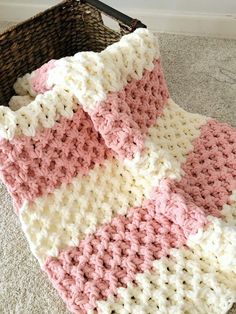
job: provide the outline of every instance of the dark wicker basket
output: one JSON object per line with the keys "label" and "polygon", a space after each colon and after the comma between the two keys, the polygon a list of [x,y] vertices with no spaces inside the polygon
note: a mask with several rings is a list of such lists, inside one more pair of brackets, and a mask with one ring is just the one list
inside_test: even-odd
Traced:
{"label": "dark wicker basket", "polygon": [[[131,32],[138,27],[146,27],[141,22],[131,18],[115,10],[101,2],[96,0],[85,0],[81,1],[71,0],[67,0],[45,11],[26,21],[15,26],[0,34],[0,75],[1,79],[0,88],[0,105],[7,106],[10,98],[14,93],[13,89],[13,85],[17,78],[25,74],[32,71],[51,59],[58,59],[62,57],[72,55],[79,51],[101,51],[107,46],[117,41],[123,34]],[[115,31],[105,26],[102,19],[101,12],[118,21],[120,27],[120,31]]]}

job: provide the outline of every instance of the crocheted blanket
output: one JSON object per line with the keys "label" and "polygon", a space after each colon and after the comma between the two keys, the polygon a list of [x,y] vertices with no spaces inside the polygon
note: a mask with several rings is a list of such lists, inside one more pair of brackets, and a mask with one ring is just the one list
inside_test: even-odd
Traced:
{"label": "crocheted blanket", "polygon": [[154,36],[147,29],[139,29],[99,53],[84,52],[58,60],[53,60],[36,71],[16,81],[15,88],[19,96],[12,99],[10,104],[12,108],[0,107],[0,165],[1,177],[10,192],[24,232],[34,255],[72,313],[128,313],[149,314],[160,313],[222,314],[227,312],[236,300],[236,130],[226,124],[204,116],[183,111],[169,96],[160,61],[159,47]]}

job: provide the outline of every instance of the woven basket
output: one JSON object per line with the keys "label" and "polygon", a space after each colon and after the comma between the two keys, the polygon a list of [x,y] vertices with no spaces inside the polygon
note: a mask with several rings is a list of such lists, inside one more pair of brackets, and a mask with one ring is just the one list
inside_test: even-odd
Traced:
{"label": "woven basket", "polygon": [[[1,79],[0,90],[0,105],[7,106],[10,98],[14,93],[12,86],[18,77],[37,68],[51,59],[58,59],[62,57],[72,55],[80,51],[101,51],[107,46],[119,40],[122,35],[133,31],[138,27],[146,27],[139,21],[131,18],[119,12],[99,1],[95,0],[78,1],[74,0],[67,0],[37,15],[30,19],[11,28],[0,35],[0,75]],[[115,31],[105,26],[102,19],[101,12],[118,21],[120,27],[120,31]]]}

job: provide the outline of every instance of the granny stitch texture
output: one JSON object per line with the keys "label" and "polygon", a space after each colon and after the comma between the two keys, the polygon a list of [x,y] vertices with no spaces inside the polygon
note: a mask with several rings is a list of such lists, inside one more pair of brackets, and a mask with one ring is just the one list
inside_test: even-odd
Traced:
{"label": "granny stitch texture", "polygon": [[30,246],[33,253],[72,313],[138,314],[171,313],[222,314],[227,312],[236,300],[236,130],[228,125],[200,115],[186,112],[170,99],[160,61],[158,46],[153,35],[147,29],[139,29],[99,53],[84,52],[58,60],[53,60],[32,73],[18,79],[14,87],[18,95],[11,99],[10,108],[0,107],[0,174],[13,198],[15,208]]}

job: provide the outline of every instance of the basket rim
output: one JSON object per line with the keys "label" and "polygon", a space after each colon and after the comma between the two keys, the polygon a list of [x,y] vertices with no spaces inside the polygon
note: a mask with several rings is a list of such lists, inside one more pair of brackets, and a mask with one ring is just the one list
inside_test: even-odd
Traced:
{"label": "basket rim", "polygon": [[[131,31],[137,28],[141,27],[145,28],[147,27],[143,23],[138,20],[125,15],[119,11],[108,6],[102,2],[100,1],[96,1],[99,3],[99,7],[98,7],[93,3],[94,1],[78,0],[72,0],[76,3],[81,4],[85,4],[91,7],[96,9],[97,11],[102,12],[117,21],[118,21],[123,25],[129,28],[130,28]],[[46,9],[26,19],[8,27],[0,33],[0,40],[9,33],[10,34],[11,32],[24,25],[26,25],[31,22],[36,18],[40,18],[41,17],[46,13],[54,10],[59,7],[60,7],[69,2],[71,2],[71,0],[64,0],[59,3],[54,5],[53,5]],[[130,26],[123,21],[121,21],[112,15],[113,11],[119,13],[125,17],[130,19],[132,21]],[[106,9],[110,10],[111,14],[102,10],[100,7],[106,7]]]}

